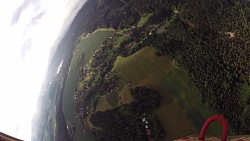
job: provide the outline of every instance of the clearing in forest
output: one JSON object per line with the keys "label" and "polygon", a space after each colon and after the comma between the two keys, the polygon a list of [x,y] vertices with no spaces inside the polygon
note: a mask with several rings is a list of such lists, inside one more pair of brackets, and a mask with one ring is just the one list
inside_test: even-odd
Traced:
{"label": "clearing in forest", "polygon": [[[190,81],[187,75],[177,67],[173,66],[172,60],[164,56],[159,56],[161,57],[155,55],[155,49],[152,47],[145,47],[128,57],[117,57],[117,59],[112,70],[120,79],[126,83],[131,82],[131,87],[141,86],[145,86],[157,90],[163,97],[160,106],[155,111],[162,126],[165,131],[166,136],[165,139],[170,140],[182,137],[187,135],[198,134],[205,120],[210,116],[215,114],[214,109],[209,109],[206,105],[202,104],[200,99],[190,82]],[[218,124],[211,126],[208,130],[208,134],[216,135],[220,129]]]}

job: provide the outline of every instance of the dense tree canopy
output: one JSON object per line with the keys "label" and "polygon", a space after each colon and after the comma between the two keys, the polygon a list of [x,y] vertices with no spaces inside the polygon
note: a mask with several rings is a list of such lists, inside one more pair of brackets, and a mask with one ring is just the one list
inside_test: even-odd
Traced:
{"label": "dense tree canopy", "polygon": [[159,106],[160,101],[161,97],[157,91],[144,87],[135,87],[137,88],[130,90],[135,99],[135,101],[130,104],[123,105],[112,110],[107,111],[103,112],[98,112],[94,114],[91,118],[91,122],[96,126],[101,127],[102,130],[97,132],[97,136],[98,140],[103,141],[118,141],[116,140],[123,141],[144,141],[148,140],[148,138],[145,130],[145,126],[142,120],[144,118],[148,119],[149,125],[150,130],[151,128],[152,135],[156,141],[163,139],[163,131],[158,122],[156,117],[152,114],[153,109]]}

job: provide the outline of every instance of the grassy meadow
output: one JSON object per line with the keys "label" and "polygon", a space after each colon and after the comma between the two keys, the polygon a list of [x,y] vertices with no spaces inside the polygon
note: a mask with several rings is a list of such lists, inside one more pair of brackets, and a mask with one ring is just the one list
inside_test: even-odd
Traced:
{"label": "grassy meadow", "polygon": [[[166,136],[165,139],[170,140],[190,135],[198,134],[205,120],[210,116],[215,114],[214,110],[209,108],[205,105],[201,103],[199,97],[197,93],[191,84],[189,79],[187,75],[177,67],[172,65],[174,64],[171,59],[163,56],[159,57],[155,55],[155,49],[152,47],[145,47],[132,55],[124,58],[119,56],[116,61],[112,70],[114,73],[126,83],[128,82],[132,82],[131,87],[141,86],[145,86],[159,91],[159,93],[163,96],[163,100],[161,102],[160,107],[155,110],[156,115],[158,116],[159,120],[165,131]],[[217,135],[220,133],[220,128],[218,124],[213,124],[208,130],[208,134]]]}

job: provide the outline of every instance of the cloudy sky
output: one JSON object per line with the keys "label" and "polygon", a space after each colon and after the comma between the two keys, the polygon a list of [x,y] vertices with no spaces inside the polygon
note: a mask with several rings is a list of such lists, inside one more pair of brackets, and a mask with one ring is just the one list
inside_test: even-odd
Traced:
{"label": "cloudy sky", "polygon": [[44,78],[48,63],[51,48],[54,44],[56,39],[65,32],[77,12],[84,3],[77,0],[0,0],[0,45],[1,43],[0,52],[0,131],[15,137],[26,140],[30,140],[31,132],[31,121],[36,108],[37,97],[40,93],[41,84]]}

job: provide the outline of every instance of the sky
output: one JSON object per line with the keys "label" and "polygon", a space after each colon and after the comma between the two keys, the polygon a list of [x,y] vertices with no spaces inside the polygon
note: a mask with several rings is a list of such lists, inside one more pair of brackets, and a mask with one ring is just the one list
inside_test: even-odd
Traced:
{"label": "sky", "polygon": [[31,122],[36,109],[37,98],[40,93],[42,83],[44,79],[50,56],[51,49],[55,43],[56,39],[65,32],[73,19],[73,18],[83,3],[79,4],[79,0],[0,0],[0,132],[2,132],[21,139],[29,141],[31,138]]}

